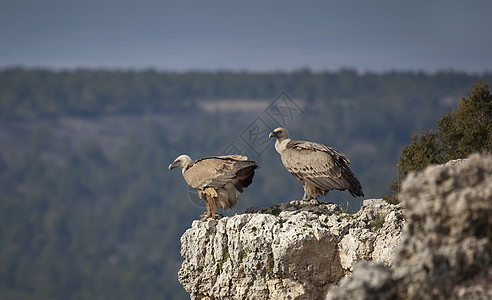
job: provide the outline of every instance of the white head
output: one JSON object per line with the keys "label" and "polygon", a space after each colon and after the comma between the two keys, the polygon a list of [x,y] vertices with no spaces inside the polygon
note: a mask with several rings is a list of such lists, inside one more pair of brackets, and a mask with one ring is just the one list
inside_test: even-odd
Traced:
{"label": "white head", "polygon": [[288,133],[287,129],[280,127],[279,127],[269,134],[270,139],[271,138],[276,138],[275,147],[275,148],[278,153],[282,153],[285,149],[290,141],[288,137]]}
{"label": "white head", "polygon": [[270,139],[271,138],[275,138],[280,142],[285,139],[288,139],[288,133],[287,129],[286,129],[282,127],[279,127],[269,134]]}
{"label": "white head", "polygon": [[176,168],[186,168],[191,162],[192,164],[192,159],[187,155],[180,155],[175,159],[173,163],[168,166],[169,170]]}

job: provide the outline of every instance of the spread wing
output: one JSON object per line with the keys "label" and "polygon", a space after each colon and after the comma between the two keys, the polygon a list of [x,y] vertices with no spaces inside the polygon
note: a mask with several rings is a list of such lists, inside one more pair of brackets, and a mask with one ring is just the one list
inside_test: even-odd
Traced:
{"label": "spread wing", "polygon": [[257,168],[257,162],[248,160],[246,156],[232,155],[227,156],[217,156],[204,158],[196,161],[189,165],[184,171],[183,175],[188,184],[192,187],[198,189],[203,189],[207,187],[217,188],[222,187],[231,182],[235,185],[240,181],[243,187],[247,187],[251,182],[251,178],[249,182],[245,182],[244,176],[248,173]]}
{"label": "spread wing", "polygon": [[286,149],[282,152],[281,157],[283,163],[287,170],[302,182],[307,181],[319,188],[327,191],[335,189],[339,190],[344,189],[353,189],[354,187],[360,189],[360,184],[353,173],[347,166],[350,162],[344,154],[337,150],[325,145],[312,142],[300,141],[292,141],[287,144]]}

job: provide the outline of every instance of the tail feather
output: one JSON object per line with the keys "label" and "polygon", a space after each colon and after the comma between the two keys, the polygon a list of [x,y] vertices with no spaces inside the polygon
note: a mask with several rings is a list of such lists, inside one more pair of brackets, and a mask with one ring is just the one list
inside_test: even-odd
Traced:
{"label": "tail feather", "polygon": [[217,196],[215,199],[216,202],[218,207],[225,209],[231,209],[236,206],[237,203],[239,198],[238,193],[235,188],[233,184],[229,183],[223,187],[217,189]]}
{"label": "tail feather", "polygon": [[217,207],[225,209],[231,209],[236,206],[239,198],[239,193],[242,193],[246,187],[248,187],[252,182],[254,174],[254,170],[258,167],[256,162],[244,161],[245,163],[249,163],[245,167],[239,170],[236,175],[234,180],[228,183],[221,187],[208,187],[201,191],[200,197],[205,196],[208,201],[213,203],[207,204],[207,210],[209,211]]}
{"label": "tail feather", "polygon": [[346,182],[348,186],[347,189],[352,196],[354,197],[361,196],[359,197],[364,197],[364,193],[363,193],[361,185],[359,181],[356,177],[354,173],[347,167],[343,169],[342,176]]}

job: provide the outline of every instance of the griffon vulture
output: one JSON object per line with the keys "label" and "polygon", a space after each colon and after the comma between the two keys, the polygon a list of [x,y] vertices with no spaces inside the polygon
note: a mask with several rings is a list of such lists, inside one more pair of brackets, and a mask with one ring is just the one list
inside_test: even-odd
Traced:
{"label": "griffon vulture", "polygon": [[232,209],[237,203],[240,193],[251,184],[254,175],[254,171],[258,166],[257,162],[249,160],[246,156],[235,155],[207,157],[194,161],[187,155],[179,155],[169,167],[170,170],[178,167],[182,169],[182,174],[186,182],[192,187],[197,189],[199,197],[205,201],[207,213],[202,214],[202,219],[215,217],[217,212],[217,207],[225,209]]}
{"label": "griffon vulture", "polygon": [[304,188],[304,195],[302,200],[316,199],[319,193],[324,196],[329,190],[348,190],[353,197],[360,196],[364,196],[360,183],[354,174],[347,165],[351,162],[343,153],[323,144],[305,141],[296,141],[289,139],[288,132],[285,128],[279,127],[274,130],[269,136],[271,138],[276,138],[275,147],[276,151],[280,154],[282,163],[291,174],[300,181]]}

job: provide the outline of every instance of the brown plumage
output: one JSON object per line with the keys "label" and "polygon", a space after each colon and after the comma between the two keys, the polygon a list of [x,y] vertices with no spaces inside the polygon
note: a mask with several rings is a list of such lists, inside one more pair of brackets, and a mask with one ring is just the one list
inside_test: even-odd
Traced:
{"label": "brown plumage", "polygon": [[257,162],[249,160],[246,156],[234,155],[208,157],[193,161],[188,155],[181,155],[175,159],[173,163],[169,165],[169,169],[178,168],[182,168],[182,173],[185,180],[191,187],[197,189],[199,197],[205,201],[207,212],[204,218],[214,217],[217,212],[217,207],[225,209],[230,209],[236,206],[240,193],[253,182],[254,171],[258,166]]}
{"label": "brown plumage", "polygon": [[277,139],[275,146],[276,151],[281,155],[281,161],[289,172],[300,181],[304,188],[304,195],[303,200],[316,199],[319,194],[324,195],[331,190],[348,190],[352,196],[364,196],[360,183],[354,174],[346,164],[350,164],[349,159],[341,152],[323,144],[305,141],[294,141],[288,138],[288,131],[284,128],[279,127],[272,132],[269,136]]}

